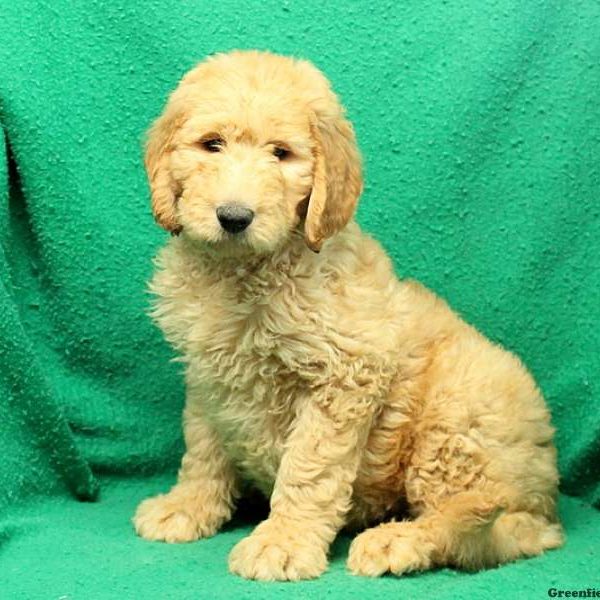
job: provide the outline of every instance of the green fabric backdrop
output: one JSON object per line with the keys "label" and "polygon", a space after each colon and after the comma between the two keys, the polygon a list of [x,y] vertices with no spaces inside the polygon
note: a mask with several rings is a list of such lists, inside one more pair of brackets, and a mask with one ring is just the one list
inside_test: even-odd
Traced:
{"label": "green fabric backdrop", "polygon": [[[349,2],[227,0],[222,2],[18,0],[0,7],[0,438],[0,570],[8,574],[8,597],[138,598],[197,597],[198,590],[239,596],[276,593],[282,589],[243,582],[226,574],[226,553],[248,526],[182,549],[136,540],[128,522],[137,501],[172,480],[182,448],[179,421],[183,392],[179,366],[145,313],[152,256],[167,236],[153,224],[141,158],[142,135],[183,73],[209,53],[236,48],[260,48],[309,58],[328,74],[354,122],[366,164],[366,188],[357,218],[391,253],[400,275],[421,279],[494,340],[519,353],[536,376],[550,404],[556,424],[563,492],[581,499],[562,501],[571,544],[548,556],[472,577],[448,571],[405,579],[364,583],[344,573],[341,550],[323,582],[284,588],[305,597],[338,588],[345,598],[375,590],[419,594],[447,585],[448,598],[513,582],[513,589],[544,594],[558,568],[569,584],[590,585],[596,556],[590,537],[600,536],[600,492],[600,217],[600,3],[590,0],[501,0]],[[99,504],[76,503],[96,498],[102,487]]]}

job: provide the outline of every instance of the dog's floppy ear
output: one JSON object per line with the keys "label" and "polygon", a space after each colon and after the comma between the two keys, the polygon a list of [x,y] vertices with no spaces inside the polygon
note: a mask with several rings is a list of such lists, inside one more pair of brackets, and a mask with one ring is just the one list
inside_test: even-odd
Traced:
{"label": "dog's floppy ear", "polygon": [[173,179],[169,164],[172,147],[172,139],[180,120],[175,110],[167,105],[165,112],[154,123],[148,133],[145,156],[145,165],[148,177],[151,194],[152,209],[155,219],[160,226],[174,234],[178,234],[182,230],[177,221],[175,211],[177,198],[180,192],[177,182]]}
{"label": "dog's floppy ear", "polygon": [[305,237],[307,245],[315,252],[319,252],[325,240],[333,235],[347,224],[354,212],[363,187],[361,161],[352,126],[344,117],[340,108],[338,114],[321,118],[315,113],[311,113],[310,118],[311,133],[313,138],[313,154],[314,158],[313,177],[313,186],[311,191],[305,223]]}

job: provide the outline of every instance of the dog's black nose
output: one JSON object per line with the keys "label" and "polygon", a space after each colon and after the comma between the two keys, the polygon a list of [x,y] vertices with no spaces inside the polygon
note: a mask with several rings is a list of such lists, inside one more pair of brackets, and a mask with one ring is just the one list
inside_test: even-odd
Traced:
{"label": "dog's black nose", "polygon": [[251,223],[254,217],[254,211],[237,204],[228,204],[218,207],[216,210],[217,217],[223,229],[230,233],[234,234],[244,231]]}

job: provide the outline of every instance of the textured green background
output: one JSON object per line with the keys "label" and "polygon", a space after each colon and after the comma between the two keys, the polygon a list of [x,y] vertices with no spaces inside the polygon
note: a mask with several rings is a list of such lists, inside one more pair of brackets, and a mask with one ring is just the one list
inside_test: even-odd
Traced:
{"label": "textured green background", "polygon": [[[173,472],[181,449],[179,426],[182,391],[178,366],[168,362],[171,352],[144,314],[148,300],[144,290],[155,250],[166,237],[152,222],[140,150],[143,133],[182,74],[208,53],[235,48],[262,48],[309,58],[326,72],[349,110],[365,157],[367,183],[358,220],[387,247],[401,275],[418,278],[449,300],[470,322],[520,355],[535,374],[551,406],[557,428],[563,491],[600,505],[600,114],[600,4],[595,1],[495,0],[380,2],[274,2],[6,1],[0,9],[0,118],[5,144],[0,143],[0,504],[0,569],[11,574],[8,592],[16,597],[138,598],[197,597],[198,589],[242,596],[282,589],[257,587],[225,576],[225,552],[244,531],[180,549],[136,541],[126,521],[138,499],[161,486],[144,475]],[[339,585],[345,598],[370,590],[423,593],[447,584],[448,596],[487,589],[514,579],[513,589],[544,594],[546,582],[592,585],[593,531],[600,536],[600,516],[578,502],[564,500],[572,544],[550,556],[477,576],[444,574],[363,584],[344,574],[340,555],[324,582],[285,589],[316,597]],[[105,489],[99,505],[79,505],[65,499],[68,490],[83,498],[95,496],[99,480]],[[29,509],[16,507],[38,499]]]}

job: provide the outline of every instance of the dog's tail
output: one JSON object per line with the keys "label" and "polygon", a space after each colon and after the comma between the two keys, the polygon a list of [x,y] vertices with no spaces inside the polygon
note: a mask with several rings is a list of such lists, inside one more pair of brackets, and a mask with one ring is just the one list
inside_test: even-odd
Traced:
{"label": "dog's tail", "polygon": [[540,554],[545,550],[559,547],[563,542],[562,529],[558,523],[550,522],[546,516],[525,511],[514,511],[509,508],[509,502],[482,492],[468,491],[448,498],[431,517],[432,535],[435,531],[439,532],[437,545],[441,563],[450,564],[469,570],[475,570],[511,561],[524,556],[532,556]]}

